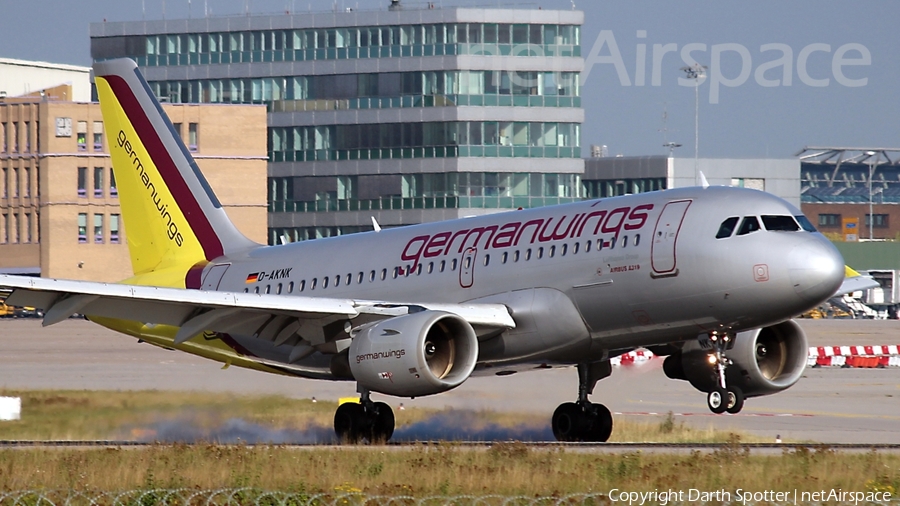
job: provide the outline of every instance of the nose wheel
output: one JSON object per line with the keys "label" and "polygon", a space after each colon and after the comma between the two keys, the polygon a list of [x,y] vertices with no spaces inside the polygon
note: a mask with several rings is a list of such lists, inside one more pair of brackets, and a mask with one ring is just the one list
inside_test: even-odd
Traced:
{"label": "nose wheel", "polygon": [[712,350],[709,355],[709,360],[713,365],[715,369],[714,373],[716,386],[708,393],[707,401],[710,411],[717,414],[728,413],[735,414],[740,412],[744,403],[744,396],[740,388],[736,386],[728,386],[726,380],[726,368],[734,363],[726,355],[726,351],[732,347],[734,336],[726,334],[711,333],[708,340],[712,345]]}
{"label": "nose wheel", "polygon": [[341,443],[354,444],[365,442],[372,444],[385,443],[390,439],[394,431],[395,420],[392,408],[384,402],[372,402],[368,391],[363,391],[359,403],[350,402],[341,404],[335,412],[334,421],[334,428],[336,436]]}

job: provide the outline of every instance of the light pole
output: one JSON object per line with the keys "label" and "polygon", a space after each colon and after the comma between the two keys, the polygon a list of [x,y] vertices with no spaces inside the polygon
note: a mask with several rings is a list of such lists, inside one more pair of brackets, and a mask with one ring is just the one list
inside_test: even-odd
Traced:
{"label": "light pole", "polygon": [[695,179],[694,184],[698,185],[699,161],[699,87],[701,80],[706,78],[705,72],[707,68],[696,63],[694,65],[681,68],[686,78],[694,81],[695,99],[695,169],[694,173]]}
{"label": "light pole", "polygon": [[[874,174],[875,167],[877,166],[878,158],[875,151],[868,151],[865,153],[868,157],[869,163],[868,192],[869,196],[869,217],[868,222],[869,240],[872,242],[873,238],[874,216],[873,211],[873,196],[872,181]],[[872,156],[876,156],[873,162],[872,160]]]}

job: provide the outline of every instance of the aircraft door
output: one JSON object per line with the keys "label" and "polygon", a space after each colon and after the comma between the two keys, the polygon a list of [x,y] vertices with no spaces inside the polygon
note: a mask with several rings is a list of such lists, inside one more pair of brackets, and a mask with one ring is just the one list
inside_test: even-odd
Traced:
{"label": "aircraft door", "polygon": [[461,259],[459,270],[459,282],[461,287],[466,288],[470,288],[474,282],[474,272],[477,253],[477,249],[473,247],[470,247],[465,250]]}
{"label": "aircraft door", "polygon": [[212,266],[207,272],[202,282],[201,287],[202,290],[208,290],[213,291],[218,290],[221,281],[225,273],[231,264],[218,264]]}
{"label": "aircraft door", "polygon": [[689,199],[679,201],[672,201],[666,204],[659,217],[654,232],[651,247],[651,257],[652,277],[676,276],[678,274],[676,258],[676,244],[678,236],[684,217],[691,203]]}

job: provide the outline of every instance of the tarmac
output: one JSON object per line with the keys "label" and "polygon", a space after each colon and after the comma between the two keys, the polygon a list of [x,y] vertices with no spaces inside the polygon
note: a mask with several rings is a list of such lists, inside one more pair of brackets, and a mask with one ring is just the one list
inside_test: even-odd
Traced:
{"label": "tarmac", "polygon": [[[871,369],[809,368],[798,383],[780,394],[749,399],[739,415],[712,415],[707,409],[704,394],[693,389],[687,382],[668,380],[661,370],[662,360],[657,358],[645,363],[614,368],[612,376],[599,382],[591,399],[606,404],[616,417],[647,421],[659,420],[671,411],[677,420],[701,428],[745,431],[775,442],[777,435],[786,440],[829,443],[900,443],[900,368]],[[160,349],[83,320],[72,319],[44,329],[38,319],[1,319],[0,324],[0,389],[149,390],[184,390],[254,394],[279,394],[292,397],[331,400],[355,395],[355,383],[306,380],[257,372],[234,367],[223,370],[221,364],[179,352]],[[454,391],[412,400],[372,395],[393,405],[516,412],[529,419],[549,419],[558,404],[575,399],[577,391],[577,374],[573,366],[500,377],[471,378]],[[811,346],[900,344],[900,320],[797,320],[806,332]]]}

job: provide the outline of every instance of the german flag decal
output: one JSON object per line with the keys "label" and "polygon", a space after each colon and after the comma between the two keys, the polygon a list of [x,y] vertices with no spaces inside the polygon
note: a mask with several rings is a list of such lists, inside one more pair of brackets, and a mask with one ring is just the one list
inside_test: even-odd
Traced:
{"label": "german flag decal", "polygon": [[259,279],[259,274],[261,273],[255,273],[248,275],[245,282],[247,284],[256,283]]}

